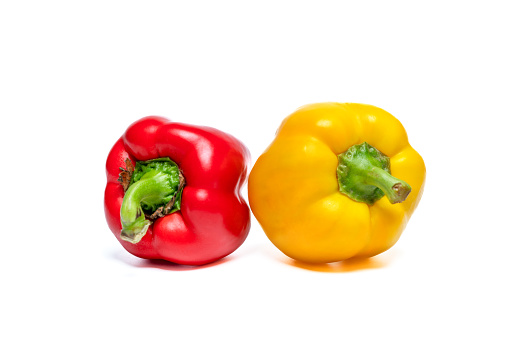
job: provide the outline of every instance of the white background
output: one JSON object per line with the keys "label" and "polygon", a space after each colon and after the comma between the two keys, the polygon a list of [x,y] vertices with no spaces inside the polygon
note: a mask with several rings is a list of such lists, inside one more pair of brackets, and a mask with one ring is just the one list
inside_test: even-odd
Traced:
{"label": "white background", "polygon": [[[2,207],[0,333],[1,338],[121,338],[457,338],[461,337],[508,338],[508,245],[509,231],[507,215],[509,169],[507,127],[509,84],[508,21],[504,1],[351,1],[252,1],[2,1],[0,7],[0,129]],[[394,114],[405,125],[411,143],[427,164],[427,179],[423,199],[399,242],[391,250],[367,261],[313,267],[292,262],[270,243],[253,217],[250,237],[235,253],[215,264],[193,268],[142,260],[126,253],[108,229],[103,213],[104,165],[109,149],[129,124],[143,116],[155,114],[186,123],[213,126],[235,135],[250,148],[253,163],[272,140],[281,120],[303,104],[326,101],[359,102],[378,106]]]}

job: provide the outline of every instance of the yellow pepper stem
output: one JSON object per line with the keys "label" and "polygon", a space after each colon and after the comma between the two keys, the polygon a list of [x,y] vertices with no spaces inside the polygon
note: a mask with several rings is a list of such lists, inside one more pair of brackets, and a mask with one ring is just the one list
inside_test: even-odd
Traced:
{"label": "yellow pepper stem", "polygon": [[399,203],[403,202],[407,197],[411,191],[411,187],[405,182],[394,177],[383,169],[377,167],[373,167],[371,171],[366,171],[366,184],[372,185],[377,187],[382,190],[392,204]]}
{"label": "yellow pepper stem", "polygon": [[390,158],[385,155],[372,146],[365,142],[351,147],[346,151],[338,156],[339,163],[337,170],[338,183],[340,192],[346,195],[355,201],[362,202],[372,205],[385,195],[392,204],[403,202],[411,192],[411,186],[404,181],[394,177],[390,173]]}

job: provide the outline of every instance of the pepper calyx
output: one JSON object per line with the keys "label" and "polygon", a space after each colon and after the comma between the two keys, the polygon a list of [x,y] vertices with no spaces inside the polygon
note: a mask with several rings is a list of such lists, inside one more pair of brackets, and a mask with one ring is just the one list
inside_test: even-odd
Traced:
{"label": "pepper calyx", "polygon": [[120,171],[119,178],[116,180],[121,183],[125,192],[126,192],[130,184],[132,176],[134,171],[134,167],[130,159],[126,157],[125,161],[126,167],[125,169],[121,167],[120,168],[121,173]]}
{"label": "pepper calyx", "polygon": [[411,192],[411,188],[409,184],[391,175],[390,164],[390,158],[368,143],[364,143],[352,146],[345,152],[338,155],[338,159],[337,176],[340,192],[354,200],[372,205],[384,196],[386,196],[392,204],[403,202]]}
{"label": "pepper calyx", "polygon": [[183,189],[185,184],[185,179],[177,164],[169,158],[159,158],[146,161],[138,161],[131,173],[128,159],[126,159],[126,169],[120,175],[123,187],[129,177],[129,184],[125,192],[120,212],[120,217],[122,226],[122,230],[120,236],[121,239],[135,244],[141,240],[148,230],[150,225],[157,219],[180,210]]}

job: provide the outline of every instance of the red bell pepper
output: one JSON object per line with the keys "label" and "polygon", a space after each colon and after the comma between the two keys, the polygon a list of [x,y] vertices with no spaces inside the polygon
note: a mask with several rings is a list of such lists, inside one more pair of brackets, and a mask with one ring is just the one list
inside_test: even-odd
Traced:
{"label": "red bell pepper", "polygon": [[161,117],[145,117],[133,123],[111,149],[106,162],[107,183],[104,203],[106,219],[111,230],[125,249],[136,256],[148,259],[162,259],[180,264],[199,265],[213,262],[230,254],[242,244],[248,234],[250,226],[250,211],[240,192],[246,178],[249,153],[242,143],[232,136],[212,128],[195,126],[174,122]]}

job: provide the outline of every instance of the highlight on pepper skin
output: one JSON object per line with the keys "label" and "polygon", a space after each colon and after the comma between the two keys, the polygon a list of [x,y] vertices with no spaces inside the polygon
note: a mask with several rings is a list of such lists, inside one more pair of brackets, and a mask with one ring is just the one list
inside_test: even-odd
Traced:
{"label": "highlight on pepper skin", "polygon": [[309,263],[331,263],[353,258],[368,258],[386,251],[398,241],[422,195],[426,172],[423,158],[410,146],[404,126],[391,114],[374,106],[350,103],[319,103],[301,107],[283,121],[277,132],[275,139],[255,163],[248,179],[248,194],[251,210],[271,242],[286,255],[296,260]]}
{"label": "highlight on pepper skin", "polygon": [[245,240],[250,228],[250,211],[240,192],[246,178],[249,153],[246,147],[234,137],[216,129],[173,122],[162,117],[150,116],[141,119],[132,124],[115,144],[109,153],[106,164],[107,181],[104,204],[106,219],[110,229],[123,247],[133,255],[148,259],[162,259],[179,264],[202,265],[221,259],[236,250]]}

